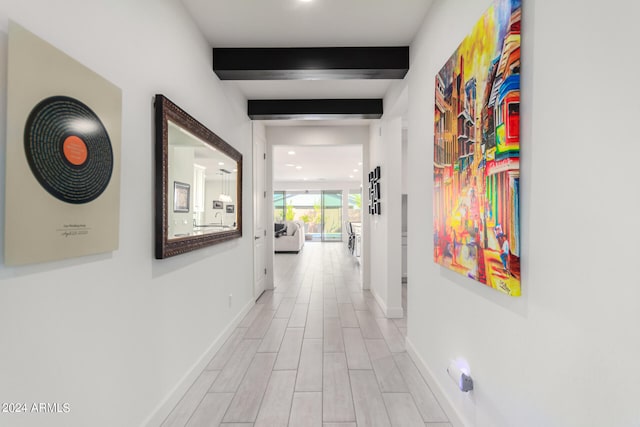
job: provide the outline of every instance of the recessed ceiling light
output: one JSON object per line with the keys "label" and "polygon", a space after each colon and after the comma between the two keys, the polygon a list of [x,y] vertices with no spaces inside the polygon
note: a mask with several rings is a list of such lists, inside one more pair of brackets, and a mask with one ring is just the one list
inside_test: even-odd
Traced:
{"label": "recessed ceiling light", "polygon": [[352,175],[350,175],[349,178],[352,179],[355,177]]}
{"label": "recessed ceiling light", "polygon": [[310,2],[313,0],[299,0],[302,2]]}
{"label": "recessed ceiling light", "polygon": [[307,178],[303,178],[304,181],[307,181],[309,179]]}
{"label": "recessed ceiling light", "polygon": [[358,166],[362,166],[363,163],[362,162],[358,162]]}
{"label": "recessed ceiling light", "polygon": [[297,171],[298,170],[301,170],[302,168],[302,166],[296,166]]}
{"label": "recessed ceiling light", "polygon": [[223,166],[224,164],[224,162],[218,162],[219,167],[220,166]]}
{"label": "recessed ceiling light", "polygon": [[289,164],[285,164],[285,166],[289,167],[293,167],[296,165],[292,164],[288,163]]}
{"label": "recessed ceiling light", "polygon": [[288,151],[288,154],[291,155],[295,155],[296,154],[295,151]]}
{"label": "recessed ceiling light", "polygon": [[358,172],[358,169],[354,169],[353,172],[356,173]]}
{"label": "recessed ceiling light", "polygon": [[237,172],[239,170],[237,169],[233,169],[233,172]]}

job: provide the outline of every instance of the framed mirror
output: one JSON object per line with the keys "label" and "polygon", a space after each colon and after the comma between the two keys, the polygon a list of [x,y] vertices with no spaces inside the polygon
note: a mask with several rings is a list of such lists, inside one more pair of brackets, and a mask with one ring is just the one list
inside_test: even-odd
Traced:
{"label": "framed mirror", "polygon": [[236,238],[242,237],[242,154],[164,96],[156,94],[155,101],[156,162],[155,179],[155,254],[157,259],[162,259]]}

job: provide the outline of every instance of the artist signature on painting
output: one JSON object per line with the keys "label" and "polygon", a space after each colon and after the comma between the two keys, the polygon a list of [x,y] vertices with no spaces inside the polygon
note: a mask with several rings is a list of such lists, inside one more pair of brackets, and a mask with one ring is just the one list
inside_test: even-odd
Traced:
{"label": "artist signature on painting", "polygon": [[62,229],[58,229],[57,231],[60,232],[60,235],[65,238],[77,236],[88,235],[90,230],[85,224],[64,224]]}

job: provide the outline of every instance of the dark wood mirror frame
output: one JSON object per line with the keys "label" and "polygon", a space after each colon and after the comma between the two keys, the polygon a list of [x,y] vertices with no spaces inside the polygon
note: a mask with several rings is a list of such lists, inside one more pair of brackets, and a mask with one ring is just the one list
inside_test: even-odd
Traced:
{"label": "dark wood mirror frame", "polygon": [[[158,260],[209,246],[242,236],[242,154],[163,95],[155,95],[155,225],[155,255]],[[235,199],[237,222],[235,229],[208,234],[193,236],[177,237],[169,240],[169,228],[168,219],[170,207],[168,193],[174,189],[169,187],[168,178],[169,136],[169,121],[185,130],[226,155],[237,163],[237,182]]]}

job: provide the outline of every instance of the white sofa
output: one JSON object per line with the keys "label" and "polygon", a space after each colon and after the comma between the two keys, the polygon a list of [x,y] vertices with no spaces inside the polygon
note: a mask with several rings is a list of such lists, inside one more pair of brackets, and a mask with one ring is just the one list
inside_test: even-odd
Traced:
{"label": "white sofa", "polygon": [[293,221],[286,221],[286,233],[274,239],[274,252],[293,252],[297,253],[304,247],[305,239],[304,222],[299,220]]}

